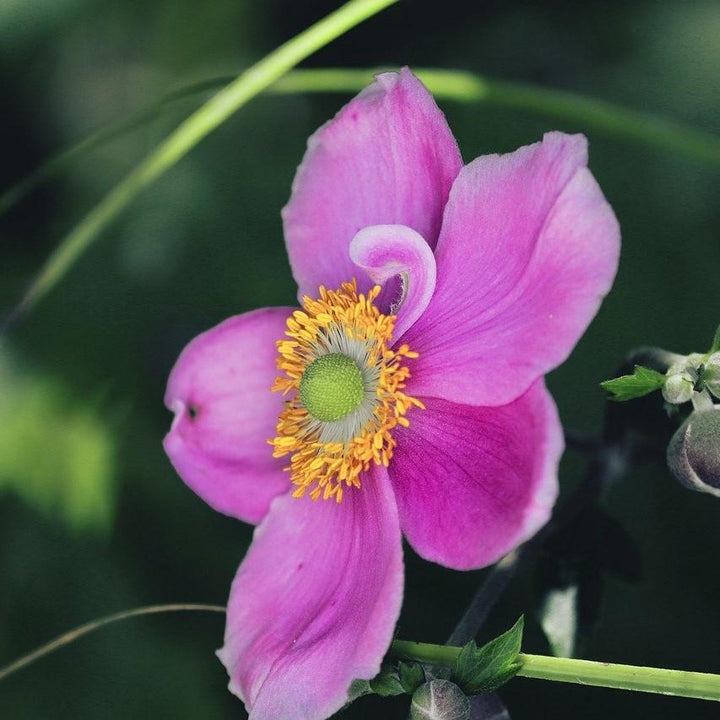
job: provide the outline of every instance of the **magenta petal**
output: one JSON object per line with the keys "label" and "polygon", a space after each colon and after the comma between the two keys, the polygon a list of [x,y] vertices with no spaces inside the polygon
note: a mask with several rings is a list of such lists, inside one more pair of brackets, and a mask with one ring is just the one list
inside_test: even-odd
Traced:
{"label": "magenta petal", "polygon": [[382,658],[389,646],[402,601],[403,572],[401,538],[396,507],[386,470],[377,467],[364,477],[361,490],[346,490],[342,502],[292,498],[289,494],[275,501],[267,518],[257,529],[252,544],[234,579],[228,607],[225,645],[218,654],[230,674],[230,690],[244,700],[252,720],[325,720],[344,705],[352,680],[373,678],[379,671]]}
{"label": "magenta petal", "polygon": [[420,316],[427,306],[435,288],[436,270],[433,252],[423,237],[410,228],[400,225],[378,225],[364,228],[353,237],[349,250],[352,261],[365,270],[374,284],[383,285],[393,278],[400,277],[395,297],[387,298],[389,307],[383,309],[397,316],[394,332],[394,337],[400,337]]}
{"label": "magenta petal", "polygon": [[457,404],[436,398],[422,398],[427,410],[413,410],[409,427],[394,430],[398,444],[390,468],[403,532],[414,549],[424,558],[452,568],[464,570],[483,567],[493,563],[532,535],[548,521],[557,493],[557,468],[563,448],[563,435],[555,406],[542,381],[537,381],[522,397],[507,405],[489,408]]}
{"label": "magenta petal", "polygon": [[619,227],[614,215],[588,168],[586,138],[549,132],[542,143],[522,148],[512,154],[481,157],[464,168],[453,186],[436,252],[437,280],[435,293],[426,311],[404,339],[420,357],[413,365],[412,393],[478,405],[501,405],[517,397],[536,379],[561,363],[567,357],[598,309],[614,278],[619,256]]}
{"label": "magenta petal", "polygon": [[[420,234],[434,247],[440,227],[443,209],[451,186],[462,164],[458,148],[442,113],[427,90],[408,69],[399,72],[382,74],[309,139],[307,151],[294,180],[291,198],[283,213],[286,243],[294,276],[299,286],[299,295],[316,296],[319,284],[334,289],[358,274],[347,253],[351,240],[360,229],[369,225],[392,224],[406,225]],[[357,277],[360,289],[365,292],[370,285],[366,277]]]}
{"label": "magenta petal", "polygon": [[216,510],[248,522],[257,523],[264,517],[273,498],[289,488],[289,475],[282,470],[284,461],[272,458],[272,449],[267,440],[273,436],[283,400],[281,394],[269,391],[276,376],[276,341],[283,338],[291,308],[268,308],[233,317],[197,337],[184,349],[171,372],[164,402],[176,414],[172,427],[164,441],[164,446],[175,468],[185,483]]}

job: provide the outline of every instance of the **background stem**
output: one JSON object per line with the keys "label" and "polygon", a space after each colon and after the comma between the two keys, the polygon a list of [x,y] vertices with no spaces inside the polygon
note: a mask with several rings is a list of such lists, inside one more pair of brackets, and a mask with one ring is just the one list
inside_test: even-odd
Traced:
{"label": "background stem", "polygon": [[116,613],[84,624],[60,636],[0,669],[0,680],[27,666],[58,649],[70,644],[81,637],[110,624],[136,617],[154,614],[172,612],[206,612],[225,613],[225,607],[211,604],[176,603],[141,607]]}
{"label": "background stem", "polygon": [[[571,92],[491,78],[459,70],[443,70],[415,68],[413,70],[437,99],[508,107],[524,111],[579,123],[582,127],[629,139],[639,143],[673,151],[699,162],[720,168],[720,138],[691,126]],[[40,184],[87,154],[118,137],[141,127],[159,116],[169,104],[219,89],[231,83],[236,76],[219,76],[196,82],[170,93],[154,104],[102,129],[55,156],[0,194],[0,216]],[[373,75],[383,69],[349,69],[319,68],[293,70],[265,89],[266,93],[275,95],[323,93],[348,94],[356,92],[372,81]]]}
{"label": "background stem", "polygon": [[215,95],[189,117],[123,179],[65,238],[47,260],[23,297],[4,324],[3,329],[7,329],[22,313],[41,299],[58,281],[99,234],[150,184],[176,163],[207,135],[214,130],[251,99],[255,97],[298,63],[348,30],[399,0],[351,0],[346,4],[291,40],[282,45],[246,71]]}

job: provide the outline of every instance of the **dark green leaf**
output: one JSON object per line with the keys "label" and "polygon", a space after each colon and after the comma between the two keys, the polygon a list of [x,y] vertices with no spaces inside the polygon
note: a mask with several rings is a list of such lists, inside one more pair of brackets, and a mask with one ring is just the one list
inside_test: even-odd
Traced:
{"label": "dark green leaf", "polygon": [[517,659],[521,646],[524,622],[522,615],[511,629],[480,648],[472,640],[462,648],[453,668],[451,679],[469,695],[477,695],[493,691],[506,683],[518,672],[520,665]]}
{"label": "dark green leaf", "polygon": [[636,364],[633,375],[627,375],[600,383],[601,387],[611,394],[610,399],[619,402],[630,400],[646,395],[660,388],[665,384],[666,376],[651,369]]}
{"label": "dark green leaf", "polygon": [[371,680],[369,684],[371,691],[380,696],[386,697],[404,694],[406,692],[397,673],[393,670],[389,669],[383,669],[380,674]]}
{"label": "dark green leaf", "polygon": [[399,677],[401,685],[408,694],[413,694],[416,689],[425,682],[425,675],[422,665],[415,663],[407,663],[401,661],[398,666]]}
{"label": "dark green leaf", "polygon": [[367,680],[358,679],[353,681],[348,692],[348,697],[346,705],[349,705],[357,699],[365,695],[372,694],[372,690],[370,684]]}
{"label": "dark green leaf", "polygon": [[720,327],[719,325],[715,333],[711,349],[710,350],[710,354],[720,351]]}

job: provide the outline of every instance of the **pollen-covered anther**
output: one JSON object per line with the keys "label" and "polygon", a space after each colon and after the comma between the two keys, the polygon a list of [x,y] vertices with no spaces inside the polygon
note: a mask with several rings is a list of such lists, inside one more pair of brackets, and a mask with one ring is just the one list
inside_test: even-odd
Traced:
{"label": "pollen-covered anther", "polygon": [[278,340],[278,368],[285,374],[277,378],[272,389],[289,396],[277,425],[277,436],[271,440],[274,457],[291,456],[288,468],[295,488],[293,495],[299,498],[309,492],[313,500],[333,498],[340,503],[345,487],[360,487],[360,475],[374,464],[388,466],[396,444],[391,431],[398,425],[408,427],[407,413],[412,407],[425,408],[421,402],[403,392],[410,373],[402,360],[418,356],[406,345],[390,348],[396,316],[382,314],[374,303],[381,289],[376,286],[365,295],[358,292],[354,280],[332,292],[320,287],[320,299],[303,298],[303,310],[296,310],[287,321],[286,339]]}

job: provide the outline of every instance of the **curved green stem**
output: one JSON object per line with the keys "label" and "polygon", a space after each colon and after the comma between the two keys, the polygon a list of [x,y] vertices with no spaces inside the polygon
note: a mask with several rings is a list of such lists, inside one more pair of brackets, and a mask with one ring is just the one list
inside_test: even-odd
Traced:
{"label": "curved green stem", "polygon": [[[517,109],[575,122],[581,125],[644,144],[672,151],[708,165],[720,168],[720,137],[683,124],[573,93],[509,81],[503,81],[457,70],[415,69],[416,73],[438,99],[469,103],[480,103]],[[168,104],[217,89],[231,82],[234,76],[222,76],[198,82],[171,93],[154,105],[105,128],[54,157],[0,195],[0,214],[4,213],[35,187],[79,158],[107,142],[146,123],[159,115]],[[270,94],[317,93],[353,93],[364,87],[380,69],[339,69],[292,70],[265,91]]]}
{"label": "curved green stem", "polygon": [[7,326],[48,292],[99,234],[138,194],[177,162],[202,139],[220,125],[241,107],[264,90],[302,60],[366,19],[397,2],[399,0],[351,0],[340,8],[281,46],[243,73],[204,104],[188,118],[113,189],[66,237],[48,259],[19,304],[6,322]]}
{"label": "curved green stem", "polygon": [[0,680],[27,666],[58,649],[70,644],[81,637],[110,624],[136,617],[169,612],[208,612],[225,613],[225,607],[216,605],[185,603],[176,603],[141,607],[116,613],[84,624],[62,635],[4,667],[0,669]]}
{"label": "curved green stem", "polygon": [[[156,105],[92,136],[54,158],[0,196],[0,214],[6,211],[24,195],[53,174],[101,144],[137,127],[156,116],[168,103],[227,85],[224,89],[194,113],[90,212],[51,255],[8,320],[6,326],[51,289],[104,228],[148,185],[175,163],[206,135],[262,90],[273,94],[292,93],[352,93],[364,87],[379,70],[327,69],[287,71],[301,60],[348,29],[399,0],[353,0],[342,8],[277,50],[234,80],[224,77],[202,81],[170,95]],[[720,138],[682,124],[572,93],[513,82],[496,80],[457,70],[417,69],[417,74],[435,96],[442,99],[509,107],[567,120],[617,136],[678,153],[720,169]]]}
{"label": "curved green stem", "polygon": [[[693,698],[720,701],[720,675],[705,673],[646,667],[526,654],[521,652],[517,658],[520,665],[518,676],[538,679]],[[391,653],[399,658],[434,664],[453,665],[461,648],[397,640],[391,644]]]}

